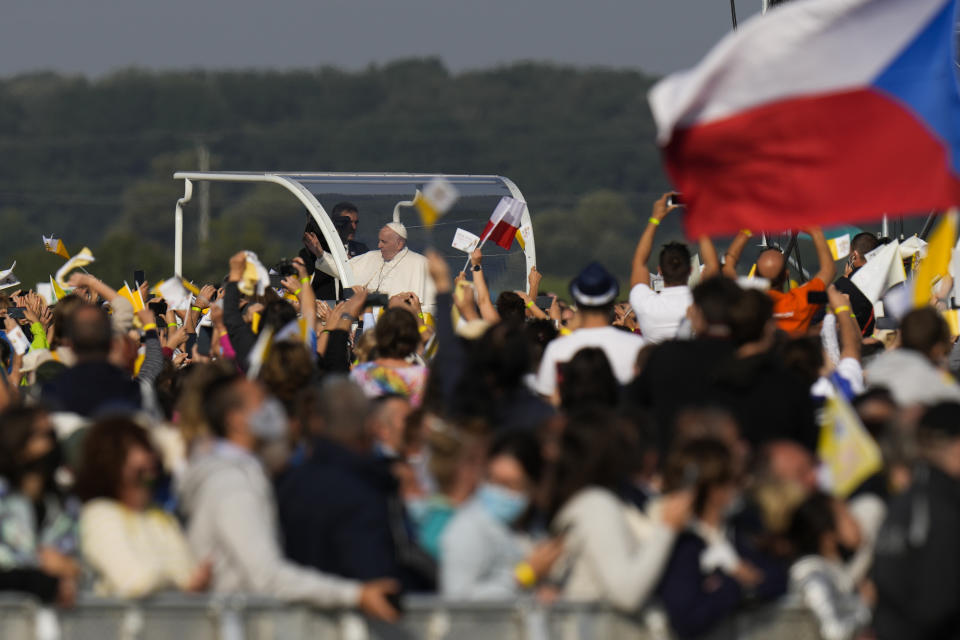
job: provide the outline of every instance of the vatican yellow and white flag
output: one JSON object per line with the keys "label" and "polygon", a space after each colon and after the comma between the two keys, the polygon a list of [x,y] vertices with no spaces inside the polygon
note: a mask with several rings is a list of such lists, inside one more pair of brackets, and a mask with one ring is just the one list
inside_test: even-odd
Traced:
{"label": "vatican yellow and white flag", "polygon": [[63,288],[57,283],[53,276],[49,276],[49,280],[51,291],[51,297],[53,302],[58,301],[63,298],[67,295]]}
{"label": "vatican yellow and white flag", "polygon": [[879,447],[870,435],[849,403],[839,396],[827,399],[824,409],[818,448],[818,455],[828,470],[831,481],[833,494],[841,498],[846,498],[868,478],[882,469],[883,463]]}
{"label": "vatican yellow and white flag", "polygon": [[56,272],[55,279],[60,286],[65,289],[68,287],[67,280],[67,276],[75,269],[82,268],[94,262],[95,258],[89,248],[84,247],[81,251],[72,257]]}
{"label": "vatican yellow and white flag", "polygon": [[268,356],[273,342],[274,332],[272,328],[268,327],[259,332],[257,340],[250,352],[249,357],[247,374],[249,379],[253,380],[257,378]]}
{"label": "vatican yellow and white flag", "polygon": [[56,254],[68,260],[71,257],[67,251],[61,239],[56,238],[53,236],[48,237],[42,235],[42,240],[46,251]]}
{"label": "vatican yellow and white flag", "polygon": [[429,229],[435,225],[438,219],[450,210],[459,198],[459,193],[452,183],[441,177],[437,177],[425,185],[422,192],[418,192],[413,202],[419,213],[424,226]]}
{"label": "vatican yellow and white flag", "polygon": [[826,240],[834,261],[840,260],[848,256],[851,250],[851,238],[849,233],[830,238]]}
{"label": "vatican yellow and white flag", "polygon": [[927,248],[927,254],[920,262],[916,272],[916,280],[914,292],[914,307],[920,307],[927,305],[931,298],[931,288],[937,279],[948,274],[953,246],[957,241],[958,214],[956,210],[952,210],[945,215],[931,234]]}

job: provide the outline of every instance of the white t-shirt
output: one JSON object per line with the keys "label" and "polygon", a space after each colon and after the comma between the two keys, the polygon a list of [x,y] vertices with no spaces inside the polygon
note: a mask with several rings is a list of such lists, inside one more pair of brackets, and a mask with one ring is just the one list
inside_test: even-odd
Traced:
{"label": "white t-shirt", "polygon": [[641,283],[634,286],[630,292],[629,301],[637,317],[639,327],[644,338],[650,342],[659,343],[676,337],[678,328],[692,302],[692,296],[689,287],[685,285],[666,287],[658,294],[645,284]]}
{"label": "white t-shirt", "polygon": [[603,349],[609,361],[614,374],[621,384],[626,384],[634,378],[634,369],[638,353],[645,343],[644,339],[637,335],[609,326],[605,327],[578,329],[568,336],[557,338],[548,344],[543,356],[536,381],[536,391],[545,396],[551,396],[557,388],[557,364],[569,362],[579,350],[588,347],[597,347]]}

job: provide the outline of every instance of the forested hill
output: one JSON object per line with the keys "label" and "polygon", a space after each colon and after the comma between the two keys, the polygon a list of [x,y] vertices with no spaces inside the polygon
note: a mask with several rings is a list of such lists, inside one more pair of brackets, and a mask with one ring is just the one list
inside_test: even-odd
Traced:
{"label": "forested hill", "polygon": [[[172,207],[183,186],[170,178],[174,169],[196,169],[200,144],[209,149],[214,170],[388,171],[499,174],[512,178],[524,192],[533,211],[542,271],[563,277],[600,253],[623,274],[652,195],[666,187],[645,95],[653,79],[635,71],[590,70],[526,64],[452,75],[439,61],[409,60],[354,73],[330,69],[283,72],[151,72],[132,70],[97,79],[36,73],[0,80],[0,269],[19,259],[18,275],[26,284],[45,279],[57,258],[41,254],[40,233],[62,235],[71,251],[88,244],[98,257],[98,272],[105,277],[125,278],[136,264],[156,272],[172,269]],[[239,193],[214,200],[214,220],[243,217],[251,244],[269,236],[269,218],[251,220],[259,210],[273,209],[272,193]],[[214,236],[207,260],[220,260],[232,247],[219,247]]]}

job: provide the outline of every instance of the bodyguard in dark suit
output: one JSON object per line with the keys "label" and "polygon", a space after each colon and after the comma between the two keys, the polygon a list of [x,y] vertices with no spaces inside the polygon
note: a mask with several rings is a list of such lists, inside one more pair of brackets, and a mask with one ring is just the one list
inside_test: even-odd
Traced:
{"label": "bodyguard in dark suit", "polygon": [[[317,300],[332,300],[339,298],[335,278],[329,274],[317,269],[317,263],[329,249],[328,245],[317,224],[313,219],[308,219],[304,233],[304,248],[298,253],[306,265]],[[359,223],[359,215],[357,207],[349,202],[340,202],[333,207],[330,217],[342,242],[348,259],[369,251],[367,245],[354,239]]]}

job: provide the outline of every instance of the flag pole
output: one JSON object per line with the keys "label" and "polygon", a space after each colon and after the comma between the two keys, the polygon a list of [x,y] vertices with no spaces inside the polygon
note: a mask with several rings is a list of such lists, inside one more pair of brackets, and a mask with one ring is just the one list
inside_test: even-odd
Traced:
{"label": "flag pole", "polygon": [[[499,222],[499,221],[491,227],[490,231],[482,237],[476,248],[479,249],[483,247],[490,234],[492,234],[493,230]],[[470,263],[470,257],[469,254],[462,271],[465,272]],[[501,218],[502,221],[502,215]]]}
{"label": "flag pole", "polygon": [[731,15],[733,28],[735,30],[737,30],[738,26],[736,11],[735,0],[730,0]]}
{"label": "flag pole", "polygon": [[[488,238],[503,219],[507,212],[507,207],[504,207],[503,210],[499,216],[493,223],[487,233],[483,235],[480,242],[476,248],[482,248]],[[470,257],[468,253],[468,257],[462,270],[465,273],[470,262]]]}

